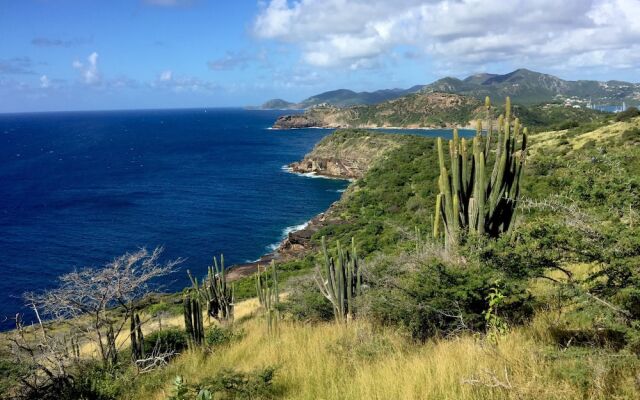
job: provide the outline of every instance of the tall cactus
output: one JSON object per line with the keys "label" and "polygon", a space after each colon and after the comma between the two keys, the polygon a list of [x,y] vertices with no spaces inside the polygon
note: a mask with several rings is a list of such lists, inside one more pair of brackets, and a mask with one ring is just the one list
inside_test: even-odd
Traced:
{"label": "tall cactus", "polygon": [[[278,330],[278,320],[280,319],[279,308],[279,293],[277,269],[274,261],[272,261],[270,265],[271,274],[268,267],[262,273],[258,266],[258,271],[255,276],[256,282],[256,290],[259,301],[265,312],[265,317],[269,334],[277,334]],[[270,278],[271,283],[269,286],[269,279]]]}
{"label": "tall cactus", "polygon": [[357,254],[354,240],[352,237],[351,250],[345,251],[338,241],[335,257],[329,255],[324,236],[322,242],[323,261],[322,268],[318,268],[316,279],[317,285],[324,296],[332,303],[334,311],[334,315],[337,321],[349,321],[353,318],[354,306],[354,298],[361,294],[362,280],[361,263],[357,258]]}
{"label": "tall cactus", "polygon": [[204,326],[202,316],[202,311],[200,303],[200,296],[192,289],[186,289],[183,299],[183,309],[185,325],[185,329],[191,344],[200,345],[204,338]]}
{"label": "tall cactus", "polygon": [[449,246],[458,244],[465,233],[485,234],[493,238],[512,229],[520,190],[520,182],[526,157],[527,143],[527,128],[521,129],[520,122],[516,117],[512,127],[510,97],[506,98],[505,115],[499,117],[497,135],[495,141],[490,112],[491,106],[488,96],[485,101],[487,117],[487,133],[483,136],[482,121],[478,121],[476,134],[472,141],[470,153],[466,140],[460,139],[457,129],[454,129],[453,138],[449,143],[449,153],[450,169],[446,167],[443,140],[438,137],[437,144],[440,172],[438,184],[440,192],[437,196],[433,234],[436,238],[440,236],[440,219],[444,227],[445,243]]}
{"label": "tall cactus", "polygon": [[187,271],[193,287],[201,298],[207,305],[207,315],[223,322],[233,321],[234,313],[234,287],[227,284],[226,270],[224,264],[224,256],[220,255],[220,263],[218,263],[217,258],[213,258],[213,266],[208,267],[207,275],[199,286],[198,280],[191,275],[190,271]]}
{"label": "tall cactus", "polygon": [[140,318],[138,314],[132,309],[130,315],[130,332],[131,352],[132,358],[134,362],[145,357],[144,349],[144,338],[141,325],[142,326]]}

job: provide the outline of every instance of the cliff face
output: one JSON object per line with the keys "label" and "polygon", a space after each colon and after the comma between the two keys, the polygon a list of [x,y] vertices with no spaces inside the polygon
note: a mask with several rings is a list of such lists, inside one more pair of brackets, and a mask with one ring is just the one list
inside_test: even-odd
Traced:
{"label": "cliff face", "polygon": [[400,146],[405,139],[402,135],[378,134],[362,130],[340,130],[326,137],[314,147],[315,148],[300,161],[288,165],[293,172],[304,173],[311,173],[331,177],[351,179],[361,178],[370,167],[388,152]]}
{"label": "cliff face", "polygon": [[[292,171],[300,173],[313,173],[325,176],[347,179],[357,179],[363,177],[367,171],[390,152],[401,146],[408,140],[408,136],[404,135],[383,134],[363,130],[351,129],[344,129],[327,136],[315,146],[313,150],[300,161],[289,165]],[[344,222],[335,210],[340,201],[335,203],[324,213],[320,214],[310,221],[304,229],[290,233],[286,239],[282,242],[277,251],[278,256],[286,259],[298,257],[312,248],[311,238],[318,230],[328,225],[336,225]],[[351,186],[343,196],[347,196],[355,189]]]}

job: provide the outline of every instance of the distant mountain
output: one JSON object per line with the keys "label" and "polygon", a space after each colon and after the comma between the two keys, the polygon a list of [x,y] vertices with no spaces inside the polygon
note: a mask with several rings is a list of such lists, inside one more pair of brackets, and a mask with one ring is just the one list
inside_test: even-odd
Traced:
{"label": "distant mountain", "polygon": [[527,105],[550,102],[575,97],[582,101],[583,106],[590,100],[593,104],[617,105],[625,102],[629,105],[640,105],[640,84],[613,80],[605,82],[587,80],[571,81],[562,79],[555,76],[524,69],[519,69],[506,74],[496,74],[484,73],[472,75],[464,79],[446,77],[427,85],[417,85],[407,89],[389,89],[370,92],[355,92],[351,90],[341,89],[322,93],[308,98],[292,107],[304,109],[320,105],[327,105],[342,107],[377,104],[422,91],[429,93],[436,92],[452,93],[470,96],[482,100],[486,96],[490,96],[495,104],[502,102],[506,96],[511,96],[513,102]]}
{"label": "distant mountain", "polygon": [[289,102],[282,99],[272,99],[262,104],[259,108],[265,110],[284,110],[299,109],[296,103]]}
{"label": "distant mountain", "polygon": [[463,80],[449,77],[441,79],[423,87],[422,91],[431,92],[446,92],[467,95],[481,99],[489,95],[494,102],[499,102],[507,96],[511,97],[513,102],[523,104],[533,104],[574,97],[585,100],[590,100],[594,103],[616,104],[624,101],[630,104],[638,104],[640,100],[640,84],[618,81],[610,81],[604,82],[584,80],[574,81],[569,81],[550,75],[524,69],[519,69],[505,75],[490,74],[479,74],[470,76]]}
{"label": "distant mountain", "polygon": [[328,104],[340,107],[345,107],[355,105],[364,105],[375,104],[394,99],[422,90],[422,86],[415,86],[408,89],[391,89],[379,90],[372,92],[356,92],[345,89],[341,89],[322,93],[308,98],[299,103],[303,108],[306,108],[322,104]]}
{"label": "distant mountain", "polygon": [[321,93],[310,97],[298,103],[292,103],[279,99],[270,100],[266,102],[258,108],[263,109],[304,109],[320,105],[328,105],[340,107],[347,107],[357,105],[368,105],[381,103],[385,101],[391,100],[420,91],[424,85],[417,85],[407,89],[387,89],[370,92],[357,92],[346,89],[340,89]]}

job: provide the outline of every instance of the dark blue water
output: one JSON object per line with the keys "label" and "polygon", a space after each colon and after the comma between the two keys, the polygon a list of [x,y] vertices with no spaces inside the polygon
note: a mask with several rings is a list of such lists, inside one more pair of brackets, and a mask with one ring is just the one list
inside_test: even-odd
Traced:
{"label": "dark blue water", "polygon": [[[224,253],[228,264],[255,260],[281,239],[285,228],[303,223],[338,199],[347,181],[306,178],[283,171],[281,166],[299,159],[330,131],[313,129],[288,131],[267,130],[280,112],[214,109],[210,110],[186,110],[0,115],[0,316],[11,316],[21,309],[23,291],[43,289],[55,284],[56,277],[77,267],[101,265],[118,255],[144,247],[164,246],[166,258],[186,257],[181,272],[167,280],[167,289],[180,289],[188,283],[184,270],[204,271],[214,255]],[[1,328],[11,327],[11,321],[5,321]]]}

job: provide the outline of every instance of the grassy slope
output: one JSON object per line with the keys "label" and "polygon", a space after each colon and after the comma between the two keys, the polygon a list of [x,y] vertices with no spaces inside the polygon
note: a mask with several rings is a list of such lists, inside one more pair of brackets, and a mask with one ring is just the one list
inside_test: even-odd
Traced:
{"label": "grassy slope", "polygon": [[[262,318],[248,318],[238,325],[247,332],[245,338],[208,356],[198,353],[186,353],[164,371],[142,377],[126,398],[164,398],[175,375],[182,375],[191,382],[196,382],[227,366],[247,370],[268,365],[279,365],[275,383],[285,398],[308,399],[436,398],[459,399],[584,399],[635,398],[640,364],[635,356],[597,348],[572,347],[560,351],[548,335],[548,326],[557,317],[558,309],[539,312],[530,324],[512,329],[495,345],[471,334],[451,340],[435,340],[422,345],[414,343],[395,331],[379,328],[373,329],[362,321],[347,327],[325,324],[312,325],[292,322],[282,323],[279,339],[268,339]],[[365,250],[377,249],[391,254],[410,244],[411,228],[416,225],[428,229],[436,173],[433,140],[412,136],[407,144],[391,153],[358,182],[341,203],[340,212],[346,223],[325,231],[334,237],[356,236]],[[585,181],[572,168],[581,168],[590,162],[590,152],[597,146],[608,147],[608,155],[628,161],[617,165],[616,175],[635,174],[640,166],[640,158],[634,144],[640,142],[640,118],[630,122],[613,124],[592,132],[570,131],[541,133],[532,137],[532,164],[524,187],[525,195],[543,198],[554,188],[584,185]],[[531,291],[542,299],[552,292],[548,281],[531,282]],[[583,207],[597,210],[613,199],[586,198],[578,199]],[[616,184],[615,176],[600,175],[595,184]],[[589,265],[572,265],[572,270],[579,275],[594,267]],[[240,311],[245,309],[255,307],[255,302],[239,304]],[[635,189],[627,188],[624,194],[630,196]],[[557,164],[564,156],[566,163]]]}
{"label": "grassy slope", "polygon": [[[634,394],[633,369],[620,369],[622,359],[613,357],[605,352],[571,350],[561,353],[548,344],[536,328],[537,320],[529,327],[514,329],[495,345],[469,334],[452,340],[435,340],[419,346],[394,331],[372,327],[362,321],[346,326],[327,323],[314,325],[291,322],[280,323],[280,337],[273,339],[267,335],[264,320],[256,316],[237,325],[247,334],[241,340],[214,351],[212,355],[195,352],[185,353],[163,370],[140,378],[124,397],[130,399],[163,399],[172,392],[171,382],[176,375],[182,376],[190,383],[199,382],[225,368],[236,368],[245,372],[271,365],[278,366],[275,382],[284,399],[521,399],[606,399],[615,392],[618,398],[631,398]],[[237,305],[244,312],[257,306],[255,300]]]}

